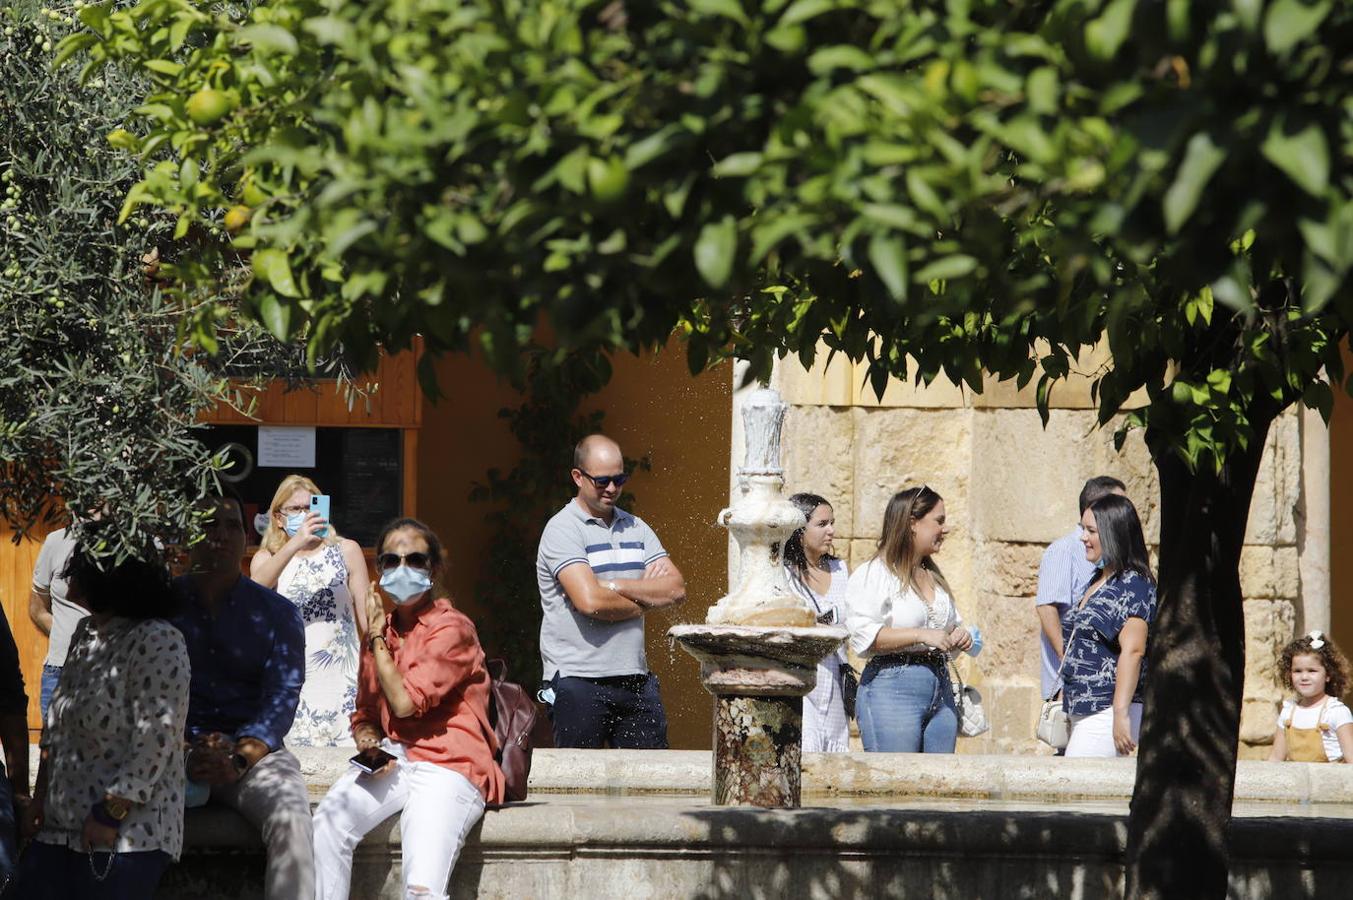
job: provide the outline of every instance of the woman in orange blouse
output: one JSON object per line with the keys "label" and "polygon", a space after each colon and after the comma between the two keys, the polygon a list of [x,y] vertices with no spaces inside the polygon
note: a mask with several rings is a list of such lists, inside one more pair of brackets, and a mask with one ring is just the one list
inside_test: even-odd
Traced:
{"label": "woman in orange blouse", "polygon": [[450,872],[470,830],[482,815],[486,803],[501,803],[505,780],[494,759],[496,740],[488,719],[489,678],[474,624],[445,598],[438,597],[434,584],[443,567],[441,543],[426,524],[404,517],[386,526],[377,543],[379,587],[395,604],[393,616],[387,617],[378,590],[368,592],[369,639],[361,657],[352,733],[360,753],[375,761],[382,750],[393,758],[370,774],[354,768],[335,783],[315,812],[314,830],[317,897],[321,900],[344,900],[349,896],[353,849],[371,829],[400,810],[404,897],[446,898]]}

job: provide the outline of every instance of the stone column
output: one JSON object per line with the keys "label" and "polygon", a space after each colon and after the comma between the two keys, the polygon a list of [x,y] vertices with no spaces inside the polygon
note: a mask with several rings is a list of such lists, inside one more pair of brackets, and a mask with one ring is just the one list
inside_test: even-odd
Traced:
{"label": "stone column", "polygon": [[715,741],[713,764],[713,801],[715,805],[751,805],[774,808],[798,808],[801,800],[801,745],[802,697],[766,697],[726,695],[716,696],[714,729]]}
{"label": "stone column", "polygon": [[676,626],[668,633],[701,663],[701,682],[714,697],[713,802],[717,805],[748,805],[793,809],[800,805],[802,698],[816,686],[817,662],[837,649],[845,635],[842,628],[758,627],[705,624]]}

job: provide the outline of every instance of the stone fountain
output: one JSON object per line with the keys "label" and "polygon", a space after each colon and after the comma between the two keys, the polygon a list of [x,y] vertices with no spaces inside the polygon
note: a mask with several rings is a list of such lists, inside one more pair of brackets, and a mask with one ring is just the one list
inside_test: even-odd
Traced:
{"label": "stone fountain", "polygon": [[753,392],[742,405],[746,445],[744,464],[739,470],[740,497],[719,515],[718,523],[728,529],[738,546],[737,585],[707,613],[706,623],[675,626],[668,635],[700,662],[702,682],[714,697],[713,802],[717,805],[748,805],[791,808],[800,806],[802,698],[815,687],[818,662],[837,649],[848,634],[844,628],[817,625],[813,609],[790,588],[786,571],[771,551],[806,523],[802,514],[783,497],[784,477],[780,462],[780,435],[787,406],[776,391],[765,389]]}

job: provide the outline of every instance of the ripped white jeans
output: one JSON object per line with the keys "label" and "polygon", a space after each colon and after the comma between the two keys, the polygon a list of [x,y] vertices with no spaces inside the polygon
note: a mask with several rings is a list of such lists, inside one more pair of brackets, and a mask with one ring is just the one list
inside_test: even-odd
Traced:
{"label": "ripped white jeans", "polygon": [[400,822],[404,897],[422,900],[445,900],[450,873],[468,834],[483,815],[485,803],[479,791],[460,773],[432,763],[407,760],[403,745],[387,740],[381,746],[399,759],[393,772],[378,776],[367,775],[353,768],[334,784],[313,815],[317,900],[348,900],[354,849],[363,837],[384,820],[402,810]]}

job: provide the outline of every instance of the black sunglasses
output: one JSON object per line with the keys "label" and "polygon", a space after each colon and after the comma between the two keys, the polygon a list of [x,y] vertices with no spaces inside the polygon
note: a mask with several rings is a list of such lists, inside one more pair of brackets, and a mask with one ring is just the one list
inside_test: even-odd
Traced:
{"label": "black sunglasses", "polygon": [[613,483],[618,487],[622,487],[630,478],[629,474],[624,473],[608,476],[594,476],[579,468],[577,471],[582,475],[587,478],[600,490],[605,490]]}
{"label": "black sunglasses", "polygon": [[378,556],[376,561],[378,569],[383,572],[396,568],[406,562],[410,567],[430,571],[431,561],[428,554],[421,552],[414,552],[407,554],[384,553]]}

